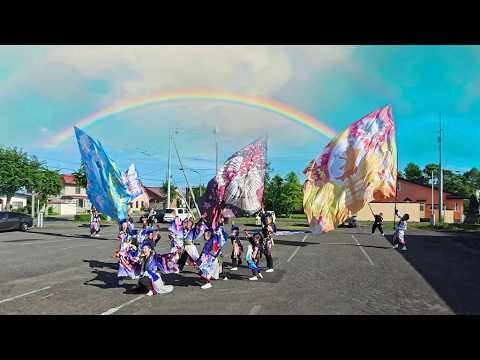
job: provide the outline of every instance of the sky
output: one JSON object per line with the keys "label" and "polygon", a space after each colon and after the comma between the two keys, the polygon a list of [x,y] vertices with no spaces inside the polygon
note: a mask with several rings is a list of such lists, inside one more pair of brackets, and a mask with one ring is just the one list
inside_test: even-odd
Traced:
{"label": "sky", "polygon": [[[109,106],[141,97],[160,96],[165,93],[203,91],[225,92],[275,101],[310,116],[339,133],[365,114],[391,103],[397,128],[397,142],[400,170],[410,161],[421,165],[438,161],[439,155],[437,139],[440,113],[442,118],[444,142],[443,161],[446,168],[462,171],[478,166],[480,129],[476,122],[480,115],[480,46],[310,46],[304,45],[282,46],[241,45],[223,46],[0,46],[0,146],[16,146],[46,162],[50,167],[69,174],[80,166],[80,157],[72,126],[80,120]],[[207,183],[215,174],[215,142],[213,130],[218,125],[219,162],[223,163],[232,153],[256,139],[268,133],[268,158],[275,174],[285,175],[292,170],[304,181],[303,170],[311,159],[319,155],[330,139],[326,136],[278,114],[243,105],[210,100],[182,100],[148,105],[111,115],[83,128],[89,135],[101,141],[111,158],[124,170],[133,162],[145,184],[149,186],[159,185],[165,180],[168,157],[168,134],[170,129],[177,129],[176,143],[191,184]],[[47,140],[67,127],[71,127],[71,136],[57,146],[46,147]],[[174,151],[172,161],[172,176],[177,185],[185,187],[186,183]]]}

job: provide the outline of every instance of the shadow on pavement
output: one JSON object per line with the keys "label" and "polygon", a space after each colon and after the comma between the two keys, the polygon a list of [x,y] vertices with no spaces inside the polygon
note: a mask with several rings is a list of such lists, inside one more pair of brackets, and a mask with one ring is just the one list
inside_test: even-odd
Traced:
{"label": "shadow on pavement", "polygon": [[169,285],[185,287],[192,286],[199,286],[203,284],[198,276],[194,277],[191,277],[183,276],[180,274],[175,274],[174,273],[170,274],[162,275],[162,279],[164,283],[164,284]]}
{"label": "shadow on pavement", "polygon": [[[426,281],[456,314],[480,314],[480,253],[477,247],[472,247],[469,242],[478,244],[478,236],[465,241],[465,233],[461,237],[451,236],[441,237],[437,236],[413,235],[406,232],[405,238],[408,251],[398,251]],[[392,243],[392,236],[387,236],[388,240]]]}
{"label": "shadow on pavement", "polygon": [[84,260],[82,261],[88,263],[90,268],[96,268],[94,269],[103,268],[107,268],[111,269],[116,270],[118,267],[117,263],[113,262],[104,262],[96,260]]}
{"label": "shadow on pavement", "polygon": [[[117,274],[118,273],[114,272],[105,271],[94,269],[93,268],[92,273],[96,275],[93,279],[84,282],[84,285],[87,285],[97,287],[103,289],[117,288],[118,286],[117,278]],[[90,282],[95,282],[97,281],[102,283],[96,284],[94,284]]]}
{"label": "shadow on pavement", "polygon": [[[36,231],[32,231],[31,233],[47,235],[60,237],[71,238],[77,238],[90,239],[90,237],[88,234],[82,235],[68,235],[59,233],[47,232]],[[107,238],[102,237],[95,237],[91,239],[100,240],[112,240]]]}
{"label": "shadow on pavement", "polygon": [[359,246],[367,248],[371,248],[386,249],[393,250],[392,247],[393,246],[382,246],[366,245],[362,244],[358,245],[359,244],[343,243],[325,243],[325,245],[334,245],[353,246]]}
{"label": "shadow on pavement", "polygon": [[[90,224],[82,224],[78,225],[78,227],[86,228],[90,228]],[[107,228],[112,226],[113,225],[107,224],[101,224],[101,228]]]}
{"label": "shadow on pavement", "polygon": [[295,241],[283,240],[276,238],[274,238],[274,244],[277,245],[277,244],[281,245],[294,246],[298,246],[302,247],[310,245],[319,245],[322,243],[318,242],[307,242]]}

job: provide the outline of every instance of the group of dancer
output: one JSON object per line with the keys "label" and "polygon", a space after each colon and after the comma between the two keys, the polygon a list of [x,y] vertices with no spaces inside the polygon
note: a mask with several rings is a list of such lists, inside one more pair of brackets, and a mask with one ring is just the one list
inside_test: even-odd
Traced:
{"label": "group of dancer", "polygon": [[[227,241],[231,241],[232,247],[230,272],[238,271],[238,266],[242,264],[243,245],[240,236],[240,229],[236,224],[232,224],[230,236],[224,227],[224,218],[220,217],[214,226],[208,225],[205,213],[196,223],[190,218],[183,221],[177,216],[168,228],[170,251],[164,254],[156,254],[156,246],[161,238],[159,223],[155,227],[147,223],[147,219],[143,219],[142,228],[138,231],[134,229],[133,222],[128,219],[121,222],[121,229],[118,235],[119,249],[114,254],[114,258],[118,259],[118,283],[120,287],[125,279],[139,280],[134,292],[145,293],[149,296],[167,293],[173,291],[173,286],[163,284],[162,275],[176,273],[181,273],[186,265],[195,267],[202,283],[201,288],[207,289],[212,287],[212,280],[228,280],[228,275],[225,268],[223,249]],[[262,210],[262,226],[261,231],[252,232],[244,230],[248,243],[245,260],[253,275],[248,280],[255,281],[263,278],[260,266],[262,256],[266,258],[267,272],[274,272],[272,252],[274,244],[273,236],[276,231],[276,226],[271,215]],[[202,251],[199,253],[196,246],[203,237],[204,243]]]}
{"label": "group of dancer", "polygon": [[[405,233],[407,229],[407,223],[409,219],[409,214],[401,215],[397,209],[395,209],[395,217],[399,219],[399,221],[394,230],[393,241],[393,248],[398,249],[400,244],[403,246],[399,250],[405,251],[407,250],[405,238]],[[374,234],[376,229],[378,228],[381,234],[381,235],[385,236],[385,234],[382,227],[383,223],[383,213],[381,212],[374,216],[374,222],[372,226],[372,235]]]}

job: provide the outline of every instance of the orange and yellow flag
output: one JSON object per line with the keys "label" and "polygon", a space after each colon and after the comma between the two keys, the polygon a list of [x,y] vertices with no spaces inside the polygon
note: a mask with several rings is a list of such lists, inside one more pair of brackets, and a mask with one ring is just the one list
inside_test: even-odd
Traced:
{"label": "orange and yellow flag", "polygon": [[304,171],[305,177],[303,206],[313,233],[329,232],[347,219],[349,212],[355,213],[373,200],[380,201],[395,195],[397,163],[395,136],[395,124],[393,119],[391,106],[388,105],[367,115],[351,124],[348,128],[334,138],[326,147],[322,154],[312,161]]}

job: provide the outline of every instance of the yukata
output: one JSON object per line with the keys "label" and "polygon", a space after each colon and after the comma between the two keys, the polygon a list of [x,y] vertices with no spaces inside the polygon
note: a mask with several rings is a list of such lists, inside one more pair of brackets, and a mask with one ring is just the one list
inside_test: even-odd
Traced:
{"label": "yukata", "polygon": [[145,227],[140,230],[141,231],[137,234],[136,238],[138,245],[138,249],[141,249],[143,245],[143,242],[147,239],[149,232],[150,234],[153,230],[153,229],[149,227]]}
{"label": "yukata", "polygon": [[197,261],[197,265],[200,271],[200,275],[206,282],[210,282],[210,279],[218,279],[221,271],[221,266],[219,256],[224,242],[220,236],[213,232],[212,236],[205,244],[201,254]]}
{"label": "yukata", "polygon": [[261,250],[260,245],[255,245],[249,244],[247,250],[246,255],[246,259],[248,267],[252,272],[254,276],[257,276],[260,272],[261,274],[261,270],[258,265],[260,260],[260,256]]}
{"label": "yukata", "polygon": [[398,224],[396,226],[393,238],[393,244],[395,245],[399,242],[404,246],[406,245],[404,236],[405,232],[407,229],[407,221],[403,219],[401,215],[397,213],[396,215],[400,220]]}
{"label": "yukata", "polygon": [[272,249],[274,245],[274,240],[273,242],[272,234],[276,232],[276,226],[274,223],[270,223],[272,224],[267,225],[262,228],[262,234],[264,238],[261,249],[262,254],[265,255],[266,260],[268,269],[273,269],[273,264]]}
{"label": "yukata", "polygon": [[232,262],[232,267],[237,267],[237,266],[242,264],[242,261],[241,256],[243,252],[243,246],[239,237],[240,236],[233,236],[232,234],[231,238],[232,248],[231,258]]}
{"label": "yukata", "polygon": [[160,273],[158,273],[162,271],[162,265],[158,255],[155,254],[152,249],[152,252],[148,258],[143,259],[141,267],[139,285],[147,288],[155,294],[164,294],[173,291],[173,285],[165,285],[162,280]]}
{"label": "yukata", "polygon": [[195,266],[199,257],[198,251],[194,243],[200,236],[202,236],[206,226],[202,225],[194,226],[191,230],[184,229],[184,233],[183,242],[184,251],[180,257],[178,264],[181,272],[188,260],[188,265]]}
{"label": "yukata", "polygon": [[135,232],[135,228],[134,221],[132,217],[128,217],[127,221],[128,227],[130,234],[136,233]]}
{"label": "yukata", "polygon": [[134,279],[138,277],[140,269],[138,263],[138,253],[137,249],[133,246],[128,235],[122,231],[119,235],[120,239],[120,245],[119,249],[115,255],[119,260],[119,265],[117,277],[120,278],[128,277]]}
{"label": "yukata", "polygon": [[91,216],[90,225],[90,231],[91,235],[96,234],[98,234],[100,231],[100,217],[97,213],[93,214],[92,212]]}
{"label": "yukata", "polygon": [[217,257],[218,259],[220,270],[220,274],[223,274],[225,278],[226,276],[224,270],[223,263],[224,259],[224,255],[222,250],[228,238],[228,234],[225,229],[222,222],[222,224],[217,225],[217,229],[213,232],[219,236],[220,249]]}
{"label": "yukata", "polygon": [[183,252],[184,250],[184,246],[183,239],[184,235],[183,230],[183,226],[179,221],[177,224],[177,220],[172,222],[168,228],[168,230],[172,236],[172,238],[170,242],[170,246],[171,248],[170,252],[176,254],[177,258],[178,259]]}

